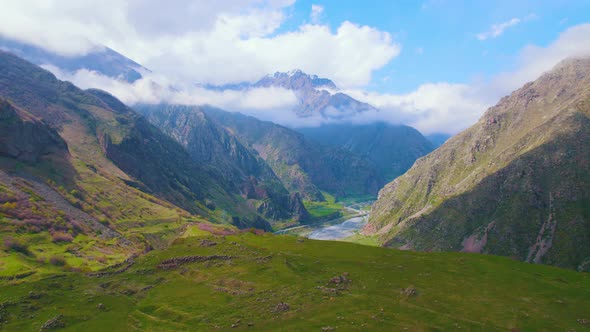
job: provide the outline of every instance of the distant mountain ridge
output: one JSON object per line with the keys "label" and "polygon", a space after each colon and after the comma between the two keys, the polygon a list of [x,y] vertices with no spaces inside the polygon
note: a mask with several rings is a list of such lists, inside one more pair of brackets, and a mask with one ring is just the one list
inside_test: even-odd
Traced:
{"label": "distant mountain ridge", "polygon": [[325,145],[343,148],[352,152],[371,163],[388,182],[405,173],[413,165],[416,160],[432,151],[435,147],[415,129],[407,126],[389,124],[381,122],[369,124],[326,124],[318,127],[298,128],[297,130],[309,138]]}

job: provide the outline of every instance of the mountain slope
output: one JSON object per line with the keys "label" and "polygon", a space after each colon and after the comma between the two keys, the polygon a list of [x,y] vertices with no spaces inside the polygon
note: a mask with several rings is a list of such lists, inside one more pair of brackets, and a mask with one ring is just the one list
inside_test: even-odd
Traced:
{"label": "mountain slope", "polygon": [[[53,181],[70,191],[75,189],[94,217],[114,221],[153,218],[163,220],[187,214],[183,210],[209,217],[219,221],[269,229],[269,226],[245,200],[227,186],[221,174],[208,166],[194,162],[182,146],[150,124],[147,120],[106,93],[94,90],[82,91],[71,84],[57,80],[52,74],[8,53],[0,52],[0,96],[9,100],[16,106],[29,112],[59,133],[69,148],[69,163],[75,168],[72,174],[53,176]],[[31,164],[31,170],[46,178],[50,175]],[[126,202],[128,209],[119,209],[121,202]],[[207,207],[209,200],[215,204],[214,209]]]}
{"label": "mountain slope", "polygon": [[379,235],[386,245],[421,250],[458,250],[506,255],[531,262],[551,264],[583,270],[590,270],[590,197],[587,189],[590,185],[589,153],[590,139],[590,58],[567,60],[535,81],[527,84],[489,109],[475,125],[446,142],[443,146],[421,159],[404,175],[386,186],[379,194],[379,199],[374,205],[367,231]]}
{"label": "mountain slope", "polygon": [[372,163],[388,182],[407,171],[412,166],[416,159],[425,155],[433,150],[432,144],[415,129],[407,126],[395,126],[384,123],[375,123],[362,125],[346,124],[329,124],[316,127],[296,129],[307,137],[323,144],[343,148]]}
{"label": "mountain slope", "polygon": [[340,197],[347,196],[360,196],[375,195],[383,182],[378,173],[369,163],[346,150],[338,148],[327,147],[305,139],[303,135],[285,127],[240,114],[227,112],[205,106],[202,110],[210,117],[226,128],[243,142],[245,146],[257,152],[260,157],[266,161],[290,192],[299,192],[307,199],[316,201],[323,200],[321,190],[326,191]]}
{"label": "mountain slope", "polygon": [[45,155],[58,152],[66,152],[68,148],[66,144],[56,131],[48,127],[29,113],[16,108],[6,100],[0,98],[0,143],[0,155],[14,158],[21,161],[30,162],[35,162]]}
{"label": "mountain slope", "polygon": [[63,71],[72,73],[82,69],[94,71],[109,77],[121,79],[130,82],[134,82],[142,77],[141,71],[148,71],[137,63],[107,47],[97,50],[81,56],[64,56],[50,52],[39,47],[14,40],[0,37],[0,49],[9,52],[38,65],[52,65]]}
{"label": "mountain slope", "polygon": [[302,203],[299,195],[295,193],[290,195],[281,182],[263,160],[253,154],[239,142],[236,138],[215,122],[210,119],[199,107],[167,105],[139,105],[135,108],[145,115],[149,121],[159,128],[165,133],[183,145],[195,162],[206,164],[220,172],[227,185],[247,199],[253,200],[253,204],[257,205],[257,210],[266,217],[275,220],[284,220],[293,218],[298,221],[306,221],[309,216]]}

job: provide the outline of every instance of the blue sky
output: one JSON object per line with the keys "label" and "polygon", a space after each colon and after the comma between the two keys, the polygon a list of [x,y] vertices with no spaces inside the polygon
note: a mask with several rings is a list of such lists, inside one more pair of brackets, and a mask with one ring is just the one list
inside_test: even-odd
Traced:
{"label": "blue sky", "polygon": [[[590,21],[590,1],[531,1],[527,0],[467,1],[454,1],[434,0],[422,2],[414,1],[340,1],[336,0],[318,1],[302,0],[295,3],[286,23],[281,27],[281,31],[293,30],[303,22],[308,21],[312,4],[324,7],[319,21],[335,29],[345,20],[364,25],[368,25],[390,33],[402,47],[401,54],[375,73],[368,89],[383,92],[407,93],[424,83],[443,81],[453,83],[467,82],[483,77],[489,77],[497,73],[514,69],[519,51],[528,44],[544,46],[556,39],[567,27]],[[491,30],[492,25],[508,22],[514,18],[520,19],[519,24],[506,28],[500,36],[479,41],[477,34]]]}

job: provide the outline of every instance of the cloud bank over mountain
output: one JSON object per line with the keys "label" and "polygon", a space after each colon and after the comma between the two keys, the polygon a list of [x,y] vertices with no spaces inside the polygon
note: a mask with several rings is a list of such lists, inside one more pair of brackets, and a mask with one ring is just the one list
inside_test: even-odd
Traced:
{"label": "cloud bank over mountain", "polygon": [[25,0],[4,4],[0,17],[0,35],[34,44],[64,55],[80,55],[97,50],[97,45],[106,45],[122,53],[154,71],[178,79],[217,84],[242,81],[253,81],[268,73],[299,68],[305,71],[334,79],[342,86],[363,86],[370,82],[372,73],[386,64],[399,54],[400,48],[389,33],[371,27],[344,21],[334,30],[327,25],[306,23],[286,31],[281,29],[288,15],[288,8],[295,2],[291,0],[253,0],[189,1],[183,0],[169,1],[105,0],[47,2],[42,0]]}
{"label": "cloud bank over mountain", "polygon": [[108,91],[127,103],[149,103],[208,104],[232,111],[237,111],[289,126],[313,126],[328,121],[320,116],[298,117],[291,111],[299,102],[293,91],[276,87],[218,91],[204,88],[208,83],[216,85],[248,81],[253,82],[270,73],[298,68],[305,72],[332,79],[343,92],[360,101],[375,106],[378,110],[359,113],[345,110],[326,110],[330,113],[347,114],[345,121],[363,123],[381,121],[411,125],[426,134],[435,133],[454,134],[474,123],[499,97],[532,80],[565,57],[590,54],[590,24],[582,24],[568,28],[554,41],[544,46],[527,45],[517,54],[515,67],[508,71],[462,83],[439,81],[424,83],[408,93],[374,92],[367,90],[376,72],[395,59],[403,49],[392,33],[366,25],[345,21],[330,25],[322,23],[331,8],[315,5],[308,9],[312,24],[307,21],[295,26],[287,24],[294,5],[294,0],[245,0],[197,1],[177,0],[164,4],[158,1],[71,1],[49,2],[38,0],[25,0],[4,5],[0,17],[0,35],[33,44],[63,55],[72,56],[101,51],[101,44],[113,48],[152,70],[139,80],[129,83],[106,77],[91,71],[65,72],[49,65],[44,66],[62,79],[69,80],[84,88],[100,88]]}

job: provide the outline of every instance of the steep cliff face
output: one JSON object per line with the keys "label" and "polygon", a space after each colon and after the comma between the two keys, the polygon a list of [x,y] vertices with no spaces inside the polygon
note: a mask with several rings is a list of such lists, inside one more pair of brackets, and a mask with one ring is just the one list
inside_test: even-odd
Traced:
{"label": "steep cliff face", "polygon": [[290,192],[300,192],[305,199],[320,201],[324,199],[321,193],[322,190],[341,196],[375,195],[384,182],[375,168],[365,160],[342,148],[324,146],[306,139],[303,135],[285,127],[251,117],[236,113],[231,113],[205,106],[202,110],[212,119],[236,135],[245,146],[256,151],[261,158],[268,164]]}
{"label": "steep cliff face", "polygon": [[269,166],[263,160],[248,149],[234,136],[221,126],[211,119],[198,107],[171,105],[136,106],[136,109],[145,115],[149,121],[182,145],[194,161],[206,165],[219,173],[226,186],[239,193],[244,199],[251,200],[254,205],[258,205],[257,211],[267,218],[274,220],[284,220],[288,219],[305,220],[308,216],[307,212],[290,203],[293,199]]}
{"label": "steep cliff face", "polygon": [[529,83],[488,110],[477,124],[451,139],[438,149],[417,161],[407,173],[389,184],[380,192],[378,201],[374,204],[367,232],[378,234],[385,245],[422,250],[461,250],[513,256],[523,260],[586,270],[590,267],[590,198],[587,189],[590,185],[590,153],[590,58],[566,60],[534,82]]}
{"label": "steep cliff face", "polygon": [[22,110],[16,108],[6,100],[0,98],[0,155],[11,157],[21,161],[30,162],[35,162],[45,155],[61,151],[67,151],[67,145],[57,132],[47,126],[30,114]]}

